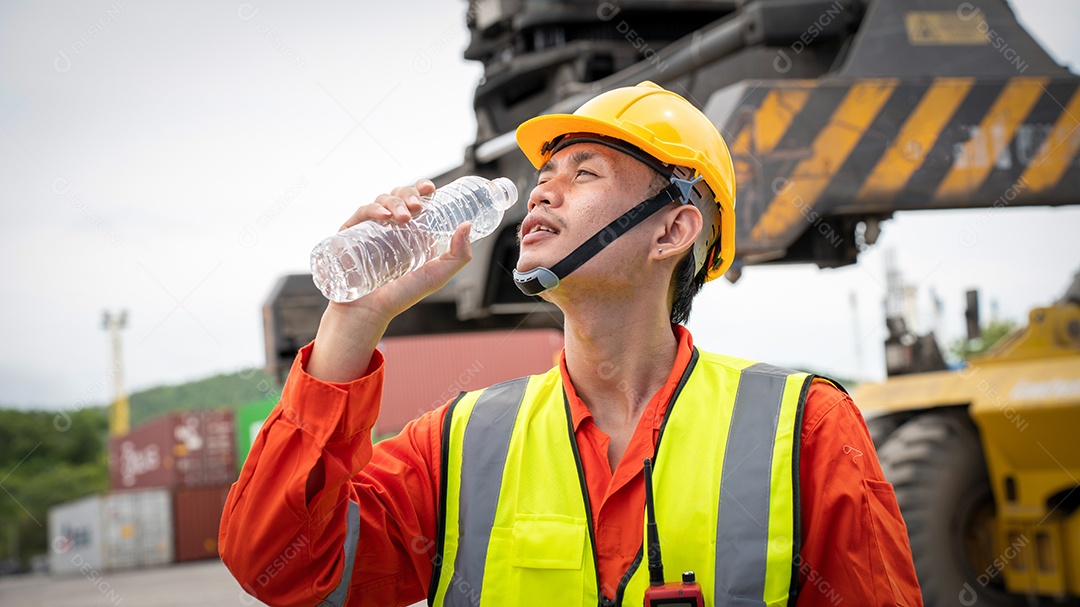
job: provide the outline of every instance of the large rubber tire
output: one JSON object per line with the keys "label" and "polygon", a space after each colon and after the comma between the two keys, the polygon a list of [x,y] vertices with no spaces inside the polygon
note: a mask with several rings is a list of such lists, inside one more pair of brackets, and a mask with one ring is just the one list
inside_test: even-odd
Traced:
{"label": "large rubber tire", "polygon": [[993,515],[993,498],[978,433],[970,420],[963,411],[926,413],[911,419],[889,434],[877,452],[887,480],[894,485],[898,502],[907,526],[916,570],[926,607],[952,607],[977,604],[981,607],[1008,607],[1029,605],[1024,598],[1005,593],[1000,580],[987,582],[986,570],[973,563],[970,544],[974,536],[986,543],[989,530],[976,521]]}
{"label": "large rubber tire", "polygon": [[865,422],[876,450],[880,450],[888,436],[892,434],[906,419],[894,414],[867,419]]}

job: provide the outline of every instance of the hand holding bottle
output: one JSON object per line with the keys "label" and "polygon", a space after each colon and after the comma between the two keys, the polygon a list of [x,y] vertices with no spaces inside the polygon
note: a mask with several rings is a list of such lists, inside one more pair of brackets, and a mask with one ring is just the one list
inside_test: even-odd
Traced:
{"label": "hand holding bottle", "polygon": [[314,282],[325,296],[335,302],[345,302],[355,300],[412,271],[448,251],[452,235],[461,223],[472,223],[471,240],[482,238],[492,233],[500,224],[504,211],[517,201],[517,191],[513,182],[505,178],[490,180],[476,176],[463,176],[438,189],[429,197],[422,199],[424,209],[410,221],[403,223],[387,220],[361,223],[325,239],[314,248],[311,255],[311,269]]}
{"label": "hand holding bottle", "polygon": [[[407,274],[354,301],[343,303],[331,302],[322,318],[311,357],[307,365],[307,372],[320,380],[331,382],[348,382],[361,377],[368,368],[372,354],[391,320],[446,284],[450,278],[468,263],[472,256],[469,238],[470,225],[466,223],[458,226],[451,239],[449,251]],[[435,193],[435,185],[430,180],[420,180],[413,186],[395,188],[390,193],[378,196],[373,203],[359,207],[342,226],[341,230],[369,221],[391,221],[403,225],[422,210],[421,198]]]}

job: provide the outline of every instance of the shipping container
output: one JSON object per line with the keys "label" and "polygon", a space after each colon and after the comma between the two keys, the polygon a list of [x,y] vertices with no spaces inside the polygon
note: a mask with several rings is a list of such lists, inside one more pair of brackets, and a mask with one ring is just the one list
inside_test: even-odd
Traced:
{"label": "shipping container", "polygon": [[211,558],[217,558],[219,554],[217,544],[219,525],[230,486],[218,487],[184,488],[175,490],[173,497],[175,552],[175,561],[181,562]]}
{"label": "shipping container", "polygon": [[48,534],[51,571],[60,574],[76,573],[84,565],[99,571],[104,568],[102,526],[102,496],[95,495],[54,507],[49,511],[48,524]]}
{"label": "shipping container", "polygon": [[236,477],[235,431],[233,413],[228,410],[211,410],[207,409],[170,413],[140,425],[124,436],[111,438],[109,442],[109,463],[111,487],[117,490],[160,487],[168,488],[181,487],[214,486],[231,483]]}
{"label": "shipping container", "polygon": [[107,569],[122,569],[167,564],[173,561],[172,505],[169,492],[163,489],[111,493],[105,497],[102,508],[104,531],[104,560]]}
{"label": "shipping container", "polygon": [[265,420],[276,405],[276,399],[264,399],[242,406],[236,410],[236,443],[237,455],[236,459],[238,466],[242,466],[247,457],[251,447]]}
{"label": "shipping container", "polygon": [[174,557],[172,500],[169,491],[162,489],[119,492],[93,496],[52,508],[49,515],[50,567],[54,573],[67,574],[92,570],[97,572],[160,565],[172,562]]}
{"label": "shipping container", "polygon": [[384,338],[379,345],[386,358],[382,408],[374,431],[380,435],[396,434],[410,421],[454,398],[459,392],[473,390],[526,375],[545,372],[558,363],[558,357],[564,343],[561,331],[550,329],[519,330]]}

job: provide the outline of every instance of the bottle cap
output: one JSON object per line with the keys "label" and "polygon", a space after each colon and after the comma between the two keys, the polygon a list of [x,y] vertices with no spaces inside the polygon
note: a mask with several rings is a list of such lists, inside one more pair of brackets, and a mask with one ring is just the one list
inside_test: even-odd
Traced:
{"label": "bottle cap", "polygon": [[517,188],[513,181],[505,177],[498,177],[492,181],[498,195],[496,201],[496,206],[502,210],[510,209],[517,201],[519,196]]}

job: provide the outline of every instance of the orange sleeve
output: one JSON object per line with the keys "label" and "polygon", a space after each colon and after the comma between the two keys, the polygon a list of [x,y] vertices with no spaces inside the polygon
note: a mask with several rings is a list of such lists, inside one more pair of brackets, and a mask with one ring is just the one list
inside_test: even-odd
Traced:
{"label": "orange sleeve", "polygon": [[800,503],[803,544],[798,564],[800,583],[797,607],[835,607],[842,604],[865,607],[922,606],[921,594],[915,574],[906,527],[900,513],[892,486],[885,479],[863,418],[849,396],[826,381],[815,380],[810,389],[804,411],[800,457]]}
{"label": "orange sleeve", "polygon": [[[246,592],[271,605],[310,606],[326,602],[333,605],[378,606],[408,605],[426,597],[435,549],[441,430],[446,407],[431,411],[408,425],[398,436],[372,446],[371,431],[378,414],[383,382],[383,356],[376,351],[365,376],[347,384],[322,383],[303,370],[314,346],[310,343],[298,353],[278,404],[264,424],[225,505],[219,533],[221,558]],[[308,476],[320,461],[326,473],[322,487],[306,502]]]}

